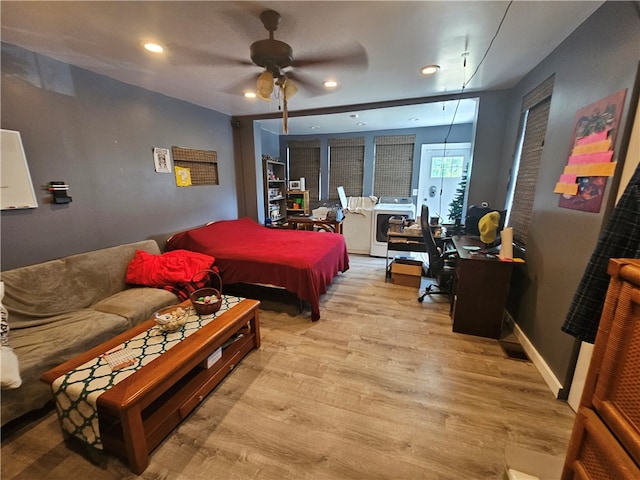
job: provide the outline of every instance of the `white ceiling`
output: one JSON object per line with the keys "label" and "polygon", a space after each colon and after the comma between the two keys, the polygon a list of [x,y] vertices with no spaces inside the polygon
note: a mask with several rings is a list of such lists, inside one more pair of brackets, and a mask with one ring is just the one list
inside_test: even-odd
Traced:
{"label": "white ceiling", "polygon": [[[294,73],[318,87],[301,89],[288,102],[292,117],[296,111],[354,106],[353,112],[327,117],[304,117],[290,118],[290,134],[350,131],[411,127],[451,123],[455,111],[455,123],[474,121],[476,101],[450,102],[381,110],[357,111],[358,118],[349,117],[364,104],[447,95],[470,92],[512,87],[604,2],[600,1],[497,1],[282,1],[278,2],[164,1],[101,2],[97,1],[46,2],[1,1],[1,40],[106,76],[231,115],[279,115],[279,103],[244,99],[242,92],[253,88],[261,68],[253,65],[230,65],[229,58],[248,62],[250,43],[269,37],[258,16],[266,8],[277,10],[283,17],[274,37],[291,45],[295,59],[320,55],[339,55],[365,50],[366,64],[328,65],[296,68]],[[154,40],[166,46],[165,54],[156,57],[141,49],[142,41]],[[418,69],[426,64],[439,64],[441,70],[432,77],[421,76]],[[329,78],[339,81],[338,88],[328,93],[320,84]],[[276,132],[280,127],[280,121],[263,121],[263,127]],[[508,13],[494,43],[489,47],[508,6]],[[464,52],[468,52],[466,68],[462,65]],[[358,121],[368,125],[354,126]]]}

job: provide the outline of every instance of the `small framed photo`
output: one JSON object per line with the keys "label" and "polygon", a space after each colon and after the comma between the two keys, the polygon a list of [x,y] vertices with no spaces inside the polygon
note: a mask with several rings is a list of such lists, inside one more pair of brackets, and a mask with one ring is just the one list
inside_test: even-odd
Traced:
{"label": "small framed photo", "polygon": [[293,181],[289,181],[289,190],[301,190],[301,182],[298,180],[291,180]]}
{"label": "small framed photo", "polygon": [[153,153],[155,169],[156,173],[172,173],[170,155],[168,149],[155,147],[153,149]]}

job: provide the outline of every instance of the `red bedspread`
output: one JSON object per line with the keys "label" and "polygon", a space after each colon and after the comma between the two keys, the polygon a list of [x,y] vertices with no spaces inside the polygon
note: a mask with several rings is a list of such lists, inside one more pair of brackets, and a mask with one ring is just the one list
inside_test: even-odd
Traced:
{"label": "red bedspread", "polygon": [[184,249],[215,256],[224,284],[238,283],[269,284],[283,287],[311,305],[312,320],[320,319],[319,296],[327,292],[327,287],[338,273],[346,271],[349,267],[349,259],[344,237],[339,234],[269,228],[261,226],[248,217],[237,220],[218,221],[210,225],[189,230],[176,234],[167,241],[167,250]]}

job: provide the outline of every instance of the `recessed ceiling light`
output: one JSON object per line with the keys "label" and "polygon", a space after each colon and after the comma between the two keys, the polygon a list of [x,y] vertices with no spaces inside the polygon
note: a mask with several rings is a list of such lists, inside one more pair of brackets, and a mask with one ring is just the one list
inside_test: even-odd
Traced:
{"label": "recessed ceiling light", "polygon": [[308,127],[311,129],[315,129],[313,130],[318,129],[321,127],[317,125],[313,125],[313,126]]}
{"label": "recessed ceiling light", "polygon": [[410,120],[408,121],[415,122],[419,121],[419,118],[413,117],[408,119]]}
{"label": "recessed ceiling light", "polygon": [[361,126],[365,126],[368,124],[365,122],[357,122],[356,125]]}
{"label": "recessed ceiling light", "polygon": [[437,72],[440,68],[440,66],[438,65],[432,64],[434,65],[428,65],[421,68],[420,71],[423,75],[431,75]]}
{"label": "recessed ceiling light", "polygon": [[254,92],[245,92],[244,95],[247,98],[252,98],[250,99],[256,98],[256,93]]}
{"label": "recessed ceiling light", "polygon": [[160,45],[156,43],[151,42],[143,43],[143,47],[150,52],[155,53],[162,53],[165,49]]}
{"label": "recessed ceiling light", "polygon": [[327,88],[333,88],[337,87],[337,82],[335,81],[325,81],[323,85]]}

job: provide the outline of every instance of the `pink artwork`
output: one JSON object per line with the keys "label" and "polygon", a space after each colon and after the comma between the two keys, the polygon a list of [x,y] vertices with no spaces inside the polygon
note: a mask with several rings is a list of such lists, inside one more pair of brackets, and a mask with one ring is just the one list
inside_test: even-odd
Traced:
{"label": "pink artwork", "polygon": [[554,191],[561,194],[559,201],[559,207],[596,213],[600,211],[607,180],[615,171],[615,163],[612,163],[614,151],[615,140],[626,93],[625,89],[581,109],[576,113],[573,137],[573,145],[565,169],[561,175]]}

